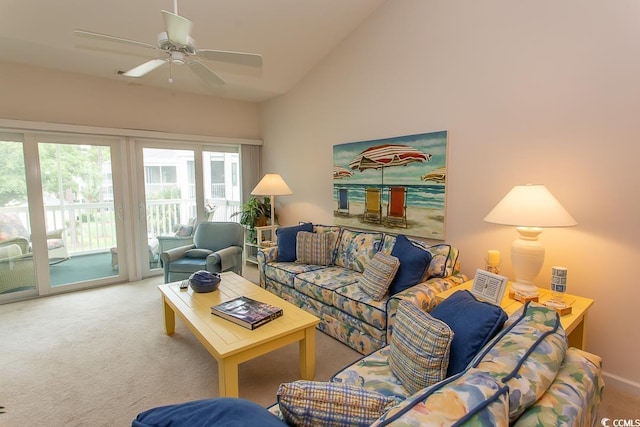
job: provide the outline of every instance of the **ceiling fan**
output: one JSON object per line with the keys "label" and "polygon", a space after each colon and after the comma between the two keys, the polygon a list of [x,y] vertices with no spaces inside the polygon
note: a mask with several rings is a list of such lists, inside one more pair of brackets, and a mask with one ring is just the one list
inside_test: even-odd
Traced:
{"label": "ceiling fan", "polygon": [[262,56],[258,54],[218,50],[198,49],[190,34],[194,23],[178,14],[177,0],[174,0],[174,13],[161,10],[166,30],[157,35],[157,45],[119,37],[77,29],[73,31],[75,36],[103,40],[152,49],[159,52],[159,57],[143,63],[127,71],[117,71],[120,75],[137,78],[142,77],[159,67],[168,63],[170,67],[169,83],[173,83],[171,68],[172,64],[186,65],[208,86],[213,87],[224,85],[225,81],[217,74],[199,60],[208,60],[228,63],[258,68],[262,66]]}

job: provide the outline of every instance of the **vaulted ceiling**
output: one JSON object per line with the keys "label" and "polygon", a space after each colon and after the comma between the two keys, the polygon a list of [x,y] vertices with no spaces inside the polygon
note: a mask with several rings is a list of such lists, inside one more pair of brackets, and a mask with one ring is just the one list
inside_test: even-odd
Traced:
{"label": "vaulted ceiling", "polygon": [[146,85],[227,98],[259,102],[287,92],[386,0],[181,0],[177,2],[178,14],[193,21],[192,36],[198,48],[256,53],[263,55],[263,68],[258,69],[206,60],[206,65],[225,80],[227,84],[212,88],[208,87],[186,66],[165,64],[141,78],[130,78],[117,74],[158,56],[158,50],[74,36],[72,30],[79,29],[120,37],[155,45],[158,34],[165,30],[161,10],[175,12],[176,0],[0,0],[0,60],[117,80],[129,85]]}

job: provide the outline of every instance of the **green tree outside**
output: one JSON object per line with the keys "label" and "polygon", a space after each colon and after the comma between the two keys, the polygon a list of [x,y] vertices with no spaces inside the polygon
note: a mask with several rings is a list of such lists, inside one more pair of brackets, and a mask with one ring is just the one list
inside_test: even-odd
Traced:
{"label": "green tree outside", "polygon": [[[44,194],[71,202],[101,202],[103,182],[102,165],[110,162],[110,147],[97,146],[44,143],[38,144],[42,185]],[[0,168],[2,175],[0,182],[0,206],[26,204],[27,196],[23,150],[21,142],[0,141]]]}

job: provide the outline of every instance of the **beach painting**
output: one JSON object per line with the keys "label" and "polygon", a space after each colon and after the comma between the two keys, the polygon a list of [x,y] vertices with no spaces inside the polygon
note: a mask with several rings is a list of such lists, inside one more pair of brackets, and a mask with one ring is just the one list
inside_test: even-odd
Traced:
{"label": "beach painting", "polygon": [[436,240],[445,240],[446,161],[447,145],[447,131],[434,132],[375,140],[338,144],[333,146],[333,179],[334,221],[336,225],[402,234]]}

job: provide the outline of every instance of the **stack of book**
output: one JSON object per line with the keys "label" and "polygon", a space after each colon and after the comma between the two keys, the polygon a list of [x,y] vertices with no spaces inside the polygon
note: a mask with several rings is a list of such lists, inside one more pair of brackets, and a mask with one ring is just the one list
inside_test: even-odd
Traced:
{"label": "stack of book", "polygon": [[258,301],[252,299],[248,297],[243,296],[211,307],[211,313],[244,327],[252,330],[269,322],[283,315],[282,308]]}

